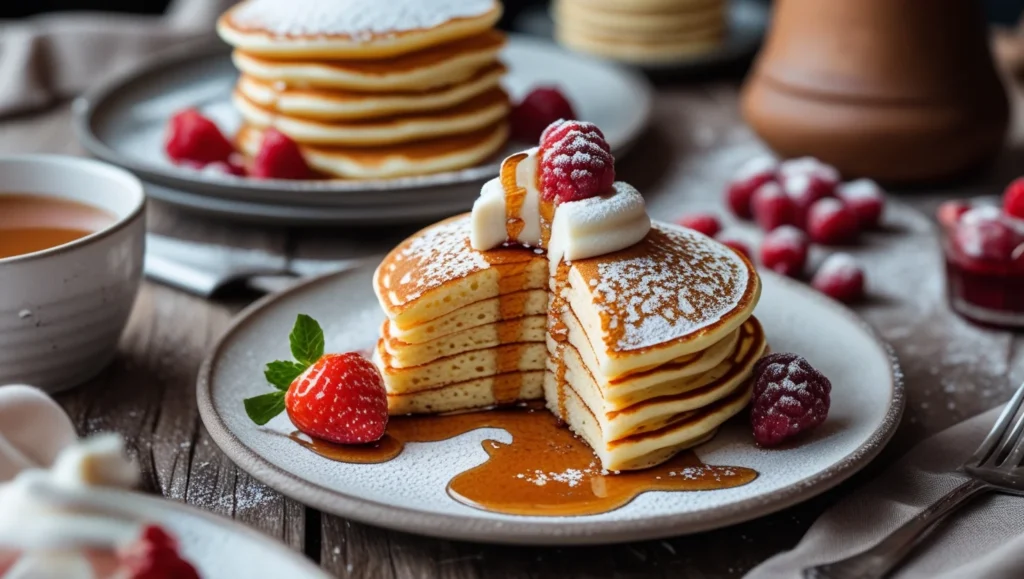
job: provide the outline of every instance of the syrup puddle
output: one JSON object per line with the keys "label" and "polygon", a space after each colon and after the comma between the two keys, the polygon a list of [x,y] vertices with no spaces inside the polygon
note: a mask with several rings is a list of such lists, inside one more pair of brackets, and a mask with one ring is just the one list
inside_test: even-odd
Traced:
{"label": "syrup puddle", "polygon": [[751,483],[759,474],[748,468],[706,465],[692,452],[686,451],[653,468],[616,474],[603,472],[599,461],[586,443],[577,438],[541,405],[536,403],[525,406],[449,415],[405,416],[391,418],[386,436],[372,445],[339,445],[317,440],[310,441],[293,432],[291,438],[306,448],[328,459],[352,463],[381,463],[396,458],[408,442],[436,442],[452,438],[480,428],[504,428],[512,437],[512,444],[490,440],[482,441],[489,460],[480,465],[457,475],[448,484],[448,493],[457,501],[476,508],[505,514],[543,516],[595,515],[620,508],[642,493],[650,491],[695,491],[731,488]]}

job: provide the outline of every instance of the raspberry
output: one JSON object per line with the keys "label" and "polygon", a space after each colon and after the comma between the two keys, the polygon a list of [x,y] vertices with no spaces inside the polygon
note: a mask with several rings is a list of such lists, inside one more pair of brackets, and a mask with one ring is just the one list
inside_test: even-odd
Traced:
{"label": "raspberry", "polygon": [[194,109],[187,109],[172,116],[169,122],[165,140],[165,151],[170,158],[177,163],[192,162],[201,166],[215,162],[227,162],[231,154],[235,152],[233,145],[222,133],[215,123]]}
{"label": "raspberry", "polygon": [[159,527],[151,525],[144,528],[141,537],[120,555],[127,577],[131,579],[200,579],[196,569],[179,555],[177,542],[165,531]]}
{"label": "raspberry", "polygon": [[1024,177],[1015,180],[1008,185],[1004,192],[1003,201],[1004,211],[1009,215],[1019,219],[1024,219]]}
{"label": "raspberry", "polygon": [[761,263],[769,269],[789,277],[798,277],[806,264],[809,248],[809,241],[807,235],[792,225],[785,225],[774,230],[766,235],[761,246]]}
{"label": "raspberry", "polygon": [[869,179],[859,179],[839,185],[836,190],[836,194],[847,206],[851,207],[856,214],[860,223],[861,228],[874,228],[879,224],[884,208],[884,191],[877,183]]}
{"label": "raspberry", "polygon": [[698,213],[696,214],[686,215],[678,219],[677,223],[682,226],[699,232],[710,237],[716,236],[721,229],[721,224],[717,217],[710,214]]}
{"label": "raspberry", "polygon": [[297,144],[290,138],[274,128],[265,130],[263,142],[252,164],[252,176],[260,178],[273,179],[307,179],[312,177],[312,172],[305,160]]}
{"label": "raspberry", "polygon": [[514,107],[510,115],[510,122],[513,139],[529,142],[537,142],[545,128],[559,119],[572,120],[576,119],[576,115],[571,104],[565,96],[556,87],[539,87],[534,89],[519,103]]}
{"label": "raspberry", "polygon": [[807,360],[798,355],[790,353],[774,353],[764,357],[755,364],[753,375],[754,379],[751,413],[751,422],[755,440],[760,446],[767,447],[777,446],[784,441],[818,426],[826,419],[830,405],[831,383],[825,376],[811,366]]}
{"label": "raspberry", "polygon": [[827,258],[812,278],[811,285],[817,290],[842,303],[853,303],[863,298],[865,282],[863,269],[858,261],[848,254],[842,253],[835,253]]}
{"label": "raspberry", "polygon": [[833,189],[840,181],[840,174],[835,168],[812,157],[803,157],[801,158],[786,160],[779,165],[778,172],[780,180],[784,180],[795,175],[802,174],[810,174],[815,176],[822,180],[831,182]]}
{"label": "raspberry", "polygon": [[792,200],[795,207],[793,215],[793,224],[802,229],[806,229],[807,216],[811,206],[820,199],[831,197],[835,191],[835,183],[825,179],[814,173],[797,173],[786,176],[781,182],[783,189]]}
{"label": "raspberry", "polygon": [[541,195],[545,200],[563,202],[577,201],[599,195],[609,190],[615,179],[614,159],[601,131],[594,124],[577,121],[567,121],[553,124],[546,129],[541,137],[540,164],[540,177]]}
{"label": "raspberry", "polygon": [[946,201],[941,204],[937,211],[937,220],[945,227],[951,229],[957,225],[963,214],[971,209],[971,205],[963,201]]}
{"label": "raspberry", "polygon": [[759,156],[751,159],[742,165],[733,176],[726,188],[726,202],[733,214],[742,219],[749,219],[753,217],[751,203],[753,194],[763,185],[776,179],[776,171],[778,164],[776,160],[768,156]]}
{"label": "raspberry", "polygon": [[716,239],[721,243],[729,247],[735,251],[741,254],[749,260],[753,261],[752,253],[749,246],[743,241],[731,237],[721,236]]}
{"label": "raspberry", "polygon": [[837,245],[851,242],[855,240],[859,233],[859,222],[856,212],[840,200],[833,198],[826,198],[817,201],[811,207],[807,217],[807,231],[814,242],[829,245]]}
{"label": "raspberry", "polygon": [[755,220],[760,228],[767,232],[771,231],[783,225],[792,225],[797,209],[792,199],[786,194],[778,183],[771,181],[764,184],[754,192],[751,203]]}
{"label": "raspberry", "polygon": [[971,209],[962,214],[953,234],[953,245],[967,260],[977,260],[1002,262],[1011,260],[1014,251],[1021,242],[1021,237],[1009,221],[996,206],[984,206]]}

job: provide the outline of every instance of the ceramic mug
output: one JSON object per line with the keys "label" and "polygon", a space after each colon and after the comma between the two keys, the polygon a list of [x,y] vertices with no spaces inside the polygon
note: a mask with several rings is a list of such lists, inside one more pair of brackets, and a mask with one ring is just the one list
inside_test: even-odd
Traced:
{"label": "ceramic mug", "polygon": [[0,193],[41,195],[74,201],[101,209],[114,216],[111,224],[87,236],[46,250],[0,259],[0,383],[31,383],[50,393],[71,388],[95,376],[110,362],[137,295],[142,274],[145,240],[145,197],[142,183],[127,171],[89,159],[47,155],[0,156]]}

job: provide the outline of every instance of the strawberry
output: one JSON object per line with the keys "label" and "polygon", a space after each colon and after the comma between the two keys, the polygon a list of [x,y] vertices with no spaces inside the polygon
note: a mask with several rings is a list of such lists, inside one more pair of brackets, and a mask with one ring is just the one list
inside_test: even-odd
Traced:
{"label": "strawberry", "polygon": [[200,579],[195,567],[180,557],[176,540],[160,527],[150,524],[144,528],[139,539],[124,550],[120,555],[125,577],[132,579]]}
{"label": "strawberry", "polygon": [[187,109],[172,116],[169,123],[165,139],[165,150],[169,157],[177,163],[189,162],[200,167],[216,162],[228,162],[229,158],[235,151],[233,145],[223,134],[214,122],[204,116],[195,109]]}
{"label": "strawberry", "polygon": [[247,415],[258,425],[263,425],[285,410],[297,429],[312,437],[340,444],[361,444],[377,441],[384,435],[388,420],[387,398],[382,376],[374,364],[358,353],[324,354],[324,337],[320,325],[308,315],[299,315],[290,337],[291,351],[297,361],[277,361],[269,363],[264,371],[266,379],[277,391],[244,400]]}
{"label": "strawberry", "polygon": [[251,173],[254,177],[269,179],[308,179],[313,177],[313,173],[305,160],[299,147],[292,139],[274,128],[270,128],[265,131],[262,144],[253,161]]}

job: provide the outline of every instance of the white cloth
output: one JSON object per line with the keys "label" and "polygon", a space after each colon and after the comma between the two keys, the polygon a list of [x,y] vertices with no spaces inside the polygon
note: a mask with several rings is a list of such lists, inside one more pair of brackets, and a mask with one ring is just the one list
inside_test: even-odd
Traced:
{"label": "white cloth", "polygon": [[72,96],[86,89],[99,78],[136,63],[155,53],[175,45],[213,37],[216,18],[235,0],[173,0],[164,16],[139,16],[98,13],[56,13],[20,20],[0,21],[0,116],[19,113],[46,106],[58,100]]}
{"label": "white cloth", "polygon": [[[859,489],[823,514],[812,526],[794,550],[777,555],[751,571],[746,579],[798,579],[804,568],[841,559],[861,551],[875,543],[965,480],[965,476],[954,471],[973,453],[994,423],[1000,409],[993,409],[950,428],[922,442],[870,483]],[[997,494],[979,496],[948,518],[891,577],[902,579],[916,578],[939,579],[1018,579],[1024,576],[1024,498]]]}

